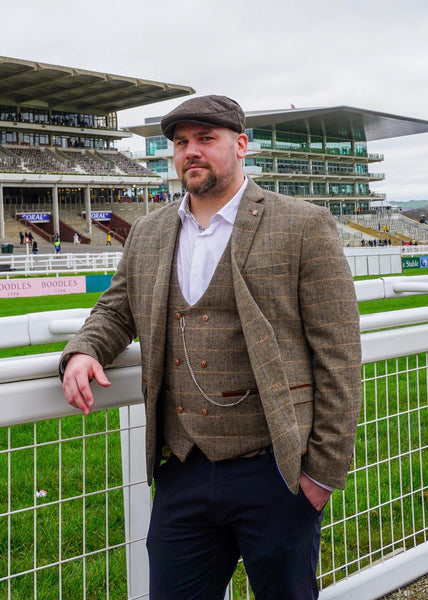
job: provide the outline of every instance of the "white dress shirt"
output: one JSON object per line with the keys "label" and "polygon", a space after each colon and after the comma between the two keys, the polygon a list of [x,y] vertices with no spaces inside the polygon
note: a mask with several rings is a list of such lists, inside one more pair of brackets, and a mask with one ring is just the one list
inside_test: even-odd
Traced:
{"label": "white dress shirt", "polygon": [[189,206],[189,193],[185,195],[178,210],[182,222],[177,259],[177,270],[180,287],[184,298],[189,305],[194,305],[202,297],[210,282],[230,238],[240,202],[248,181],[245,176],[244,183],[232,199],[211,217],[208,228],[204,229],[197,221],[190,211]]}

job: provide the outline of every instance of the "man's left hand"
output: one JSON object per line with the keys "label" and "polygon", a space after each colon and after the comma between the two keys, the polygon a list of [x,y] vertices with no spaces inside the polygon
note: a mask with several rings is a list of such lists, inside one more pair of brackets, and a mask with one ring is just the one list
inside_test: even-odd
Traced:
{"label": "man's left hand", "polygon": [[321,511],[324,507],[328,501],[331,495],[330,491],[320,486],[309,478],[302,472],[300,476],[300,487],[308,500],[317,511]]}

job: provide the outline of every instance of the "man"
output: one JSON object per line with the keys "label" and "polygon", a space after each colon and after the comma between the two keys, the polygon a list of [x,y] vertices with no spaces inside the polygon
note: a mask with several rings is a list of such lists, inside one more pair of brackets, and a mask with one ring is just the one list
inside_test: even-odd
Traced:
{"label": "man", "polygon": [[329,210],[263,190],[244,176],[242,162],[248,149],[244,113],[236,102],[220,95],[189,99],[161,119],[162,132],[173,141],[176,171],[187,193],[180,205],[174,203],[134,223],[110,289],[103,294],[82,329],[66,347],[61,364],[66,364],[63,385],[68,402],[88,415],[94,404],[89,379],[105,387],[110,384],[103,370],[138,335],[141,348],[142,382],[147,418],[146,438],[148,482],[154,477],[156,490],[148,540],[151,600],[221,600],[241,554],[257,600],[311,600],[318,597],[316,578],[322,510],[334,488],[343,488],[350,463],[360,405],[360,367],[359,320],[352,278]]}

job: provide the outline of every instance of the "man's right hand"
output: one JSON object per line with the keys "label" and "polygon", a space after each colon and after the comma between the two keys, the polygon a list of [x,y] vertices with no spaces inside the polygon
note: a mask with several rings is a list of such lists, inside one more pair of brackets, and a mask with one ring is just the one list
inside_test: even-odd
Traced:
{"label": "man's right hand", "polygon": [[67,402],[72,406],[81,410],[86,416],[90,413],[94,405],[94,398],[90,386],[90,382],[93,378],[100,385],[104,387],[110,386],[111,384],[106,375],[101,364],[95,359],[88,355],[76,353],[67,362],[63,378],[63,389]]}

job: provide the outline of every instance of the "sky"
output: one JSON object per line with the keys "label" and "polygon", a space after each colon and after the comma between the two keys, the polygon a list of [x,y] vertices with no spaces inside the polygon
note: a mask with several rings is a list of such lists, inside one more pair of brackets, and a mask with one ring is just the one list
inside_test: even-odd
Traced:
{"label": "sky", "polygon": [[[74,0],[70,2],[55,0],[22,0],[14,3],[2,3],[0,10],[0,55],[194,87],[198,95],[215,93],[230,96],[239,102],[245,111],[312,107],[345,105],[428,120],[428,0]],[[415,199],[428,199],[428,133],[372,142],[368,152],[384,154],[385,162],[371,164],[370,171],[385,173],[385,181],[371,184],[372,191],[387,193],[388,200],[400,202]],[[180,99],[119,112],[119,127],[143,124],[145,117],[162,115],[178,104]],[[144,140],[138,137],[122,147],[144,150]]]}

